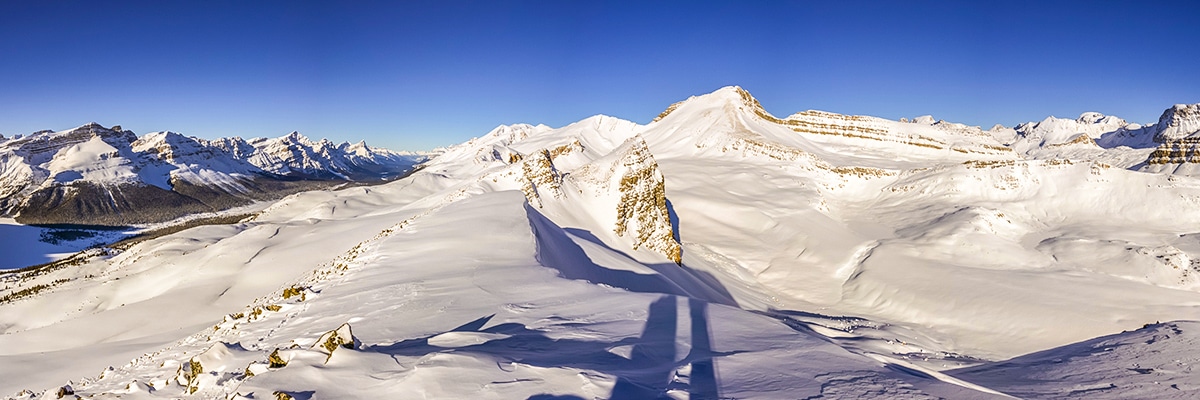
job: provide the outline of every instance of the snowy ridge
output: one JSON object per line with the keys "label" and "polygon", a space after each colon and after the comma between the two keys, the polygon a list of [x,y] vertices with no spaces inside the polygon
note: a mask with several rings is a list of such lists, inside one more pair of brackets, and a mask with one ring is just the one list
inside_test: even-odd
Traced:
{"label": "snowy ridge", "polygon": [[[67,392],[86,398],[769,398],[821,398],[1194,397],[1200,389],[1188,321],[1200,318],[1200,217],[1200,180],[1183,174],[1148,173],[1107,161],[1154,149],[1136,144],[1108,147],[1116,131],[1141,141],[1150,131],[1097,114],[991,131],[923,118],[910,122],[816,112],[773,118],[744,89],[728,87],[676,103],[647,125],[597,115],[561,128],[513,124],[447,149],[409,176],[382,185],[293,194],[238,224],[205,226],[122,248],[97,251],[51,268],[0,275],[0,391],[16,398],[44,398]],[[295,153],[296,171],[339,147],[320,143],[312,151]],[[226,154],[254,154],[258,141],[226,140]],[[298,135],[268,146],[282,166],[284,143],[303,143]]]}
{"label": "snowy ridge", "polygon": [[92,123],[62,132],[44,131],[0,142],[0,212],[26,223],[64,223],[91,222],[101,224],[141,223],[167,220],[185,213],[221,209],[270,196],[271,192],[290,192],[304,185],[271,182],[301,178],[333,180],[381,180],[410,170],[425,157],[368,147],[365,143],[335,145],[328,141],[313,142],[295,133],[276,139],[257,139],[254,145],[235,137],[210,141],[170,132],[153,132],[140,137],[118,126],[110,129]]}

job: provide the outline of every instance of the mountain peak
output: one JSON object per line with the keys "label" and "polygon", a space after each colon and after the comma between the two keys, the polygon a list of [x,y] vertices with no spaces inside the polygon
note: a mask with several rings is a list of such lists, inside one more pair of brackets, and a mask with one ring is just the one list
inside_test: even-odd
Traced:
{"label": "mountain peak", "polygon": [[1077,122],[1084,123],[1096,123],[1107,116],[1098,112],[1083,112],[1076,120]]}
{"label": "mountain peak", "polygon": [[1161,116],[1157,125],[1158,131],[1155,139],[1159,141],[1173,140],[1188,137],[1200,132],[1200,103],[1195,104],[1177,104],[1165,110]]}
{"label": "mountain peak", "polygon": [[297,131],[292,131],[286,135],[279,137],[278,140],[285,143],[302,144],[311,145],[316,144],[306,136],[302,134]]}
{"label": "mountain peak", "polygon": [[651,121],[651,123],[661,121],[680,107],[686,105],[697,105],[706,106],[726,104],[731,104],[744,105],[758,110],[762,110],[761,106],[755,98],[746,90],[738,86],[726,86],[706,94],[692,96],[684,100],[672,104],[666,109]]}
{"label": "mountain peak", "polygon": [[91,132],[98,133],[111,131],[110,129],[106,128],[100,124],[95,122],[90,122],[82,125],[62,132]]}

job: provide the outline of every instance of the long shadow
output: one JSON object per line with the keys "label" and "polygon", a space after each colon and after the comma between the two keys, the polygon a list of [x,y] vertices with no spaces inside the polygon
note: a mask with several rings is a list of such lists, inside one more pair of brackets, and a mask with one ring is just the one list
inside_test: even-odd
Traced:
{"label": "long shadow", "polygon": [[[678,287],[686,287],[684,296],[701,299],[709,302],[738,307],[737,303],[733,296],[715,276],[708,272],[691,268],[685,264],[663,263],[642,264],[669,280]],[[602,247],[606,250],[612,252],[630,260],[636,260],[624,252],[613,248],[597,237],[590,231],[576,228],[558,228],[572,236],[587,241]]]}
{"label": "long shadow", "polygon": [[[543,332],[515,323],[504,323],[484,329],[478,329],[491,320],[491,314],[454,328],[453,332],[479,332],[506,335],[506,337],[479,344],[453,348],[447,348],[430,345],[428,340],[434,336],[408,340],[392,344],[365,346],[363,350],[398,356],[419,357],[429,354],[443,352],[465,353],[542,367],[566,367],[591,370],[616,376],[617,380],[612,393],[612,399],[635,399],[658,398],[665,394],[673,373],[679,366],[692,362],[690,356],[676,361],[677,296],[665,295],[650,304],[646,324],[640,337],[607,342],[603,341],[550,338]],[[709,360],[715,356],[724,356],[734,353],[714,353],[705,346],[703,351],[693,350],[693,354],[698,354]],[[609,351],[615,347],[633,345],[629,359]],[[708,392],[715,396],[716,390],[715,380],[710,380]],[[707,324],[703,323],[704,337],[707,341]],[[696,304],[707,304],[698,300]]]}
{"label": "long shadow", "polygon": [[[570,236],[593,243],[636,263],[637,261],[624,252],[613,248],[589,231],[582,229],[561,227],[526,203],[526,211],[539,244],[537,258],[543,265],[559,270],[563,277],[570,279],[578,279],[620,288],[635,292],[671,294],[699,298],[709,301],[736,307],[737,303],[725,287],[711,274],[673,263],[641,264],[655,271],[658,275],[639,274],[629,271],[615,270],[595,264],[581,247]],[[672,225],[677,224],[672,217]]]}
{"label": "long shadow", "polygon": [[695,299],[689,299],[689,310],[692,323],[691,328],[692,347],[688,358],[693,359],[689,381],[689,391],[690,399],[697,400],[714,400],[719,398],[718,386],[712,351],[707,312],[708,303]]}
{"label": "long shadow", "polygon": [[[538,241],[537,259],[544,265],[556,269],[562,277],[569,279],[582,280],[624,289],[632,292],[669,294],[683,296],[689,295],[685,290],[663,276],[659,275],[641,274],[630,271],[611,269],[595,264],[581,247],[570,238],[563,229],[538,212],[530,210],[529,217]],[[671,267],[678,268],[672,263]]]}
{"label": "long shadow", "polygon": [[674,343],[677,320],[677,296],[664,296],[649,306],[649,315],[639,343],[632,348],[630,363],[635,366],[644,367],[629,372],[625,375],[618,378],[611,394],[612,400],[629,399],[648,399],[662,397],[670,381],[673,368],[665,369],[661,366],[674,365],[676,356]]}
{"label": "long shadow", "polygon": [[[595,263],[571,237],[587,241],[630,260],[635,260],[624,252],[614,249],[587,230],[572,228],[562,228],[527,204],[527,213],[538,242],[537,258],[543,265],[556,269],[564,278],[585,280],[640,293],[654,293],[668,295],[651,304],[646,326],[638,345],[634,348],[631,362],[636,365],[656,365],[648,370],[632,371],[620,377],[612,393],[612,398],[654,398],[665,394],[672,369],[664,369],[660,366],[675,364],[674,339],[677,320],[675,295],[688,297],[691,327],[691,351],[678,365],[692,363],[688,384],[689,395],[696,399],[714,399],[719,397],[718,384],[714,356],[723,356],[712,351],[711,332],[708,322],[708,302],[715,302],[736,307],[737,303],[725,287],[711,274],[673,263],[643,264],[658,273],[654,275],[606,268]],[[674,232],[678,235],[677,220],[672,207],[668,207]],[[669,348],[651,344],[668,343]]]}

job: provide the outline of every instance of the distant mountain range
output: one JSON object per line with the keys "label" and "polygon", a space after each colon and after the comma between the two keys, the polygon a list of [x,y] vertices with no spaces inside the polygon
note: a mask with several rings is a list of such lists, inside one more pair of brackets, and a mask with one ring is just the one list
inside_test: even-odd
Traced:
{"label": "distant mountain range", "polygon": [[[159,222],[198,212],[214,211],[302,191],[324,188],[348,182],[377,182],[404,175],[431,154],[392,151],[360,143],[334,143],[327,140],[313,141],[295,131],[282,137],[245,139],[237,137],[207,140],[167,131],[137,135],[116,125],[108,129],[94,122],[76,128],[57,132],[48,130],[11,138],[0,137],[0,214],[27,224],[66,224],[120,225]],[[1048,118],[1011,127],[997,125],[988,130],[924,116],[900,121],[807,110],[781,119],[767,114],[749,94],[745,95],[756,116],[816,139],[857,143],[850,147],[822,146],[813,153],[852,151],[854,158],[876,158],[900,162],[925,158],[1086,159],[1121,168],[1188,175],[1200,173],[1200,104],[1176,105],[1165,110],[1157,123],[1144,125],[1090,111],[1075,119]],[[546,131],[550,127],[519,125],[503,126],[488,136]],[[773,146],[738,142],[748,151],[772,151]],[[660,120],[679,107],[675,104],[660,115]],[[775,141],[785,143],[794,139],[785,137]],[[837,163],[837,154],[826,157]]]}
{"label": "distant mountain range", "polygon": [[367,146],[364,142],[336,144],[327,140],[313,141],[296,132],[277,138],[259,138],[248,140],[236,137],[207,140],[171,132],[154,132],[139,136],[118,126],[106,128],[94,122],[64,131],[46,131],[0,140],[0,213],[27,224],[67,224],[123,225],[166,221],[186,214],[219,210],[260,200],[275,199],[291,193],[327,187],[342,183],[382,181],[402,175],[427,158],[424,154],[396,152]]}

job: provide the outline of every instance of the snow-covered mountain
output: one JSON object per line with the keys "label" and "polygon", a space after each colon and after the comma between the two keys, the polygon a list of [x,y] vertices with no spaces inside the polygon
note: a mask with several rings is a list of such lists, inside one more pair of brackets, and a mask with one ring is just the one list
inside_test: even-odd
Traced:
{"label": "snow-covered mountain", "polygon": [[1200,172],[1196,165],[1200,160],[1192,158],[1200,129],[1200,104],[1187,105],[1178,104],[1165,110],[1157,123],[1149,124],[1130,123],[1123,119],[1094,112],[1085,112],[1074,120],[1049,117],[1039,122],[1031,122],[1019,125],[1011,129],[997,126],[991,130],[996,137],[1015,151],[1030,159],[1068,159],[1089,160],[1106,163],[1112,166],[1152,172],[1162,172],[1186,175],[1192,175]]}
{"label": "snow-covered mountain", "polygon": [[364,143],[335,145],[327,140],[313,142],[295,132],[277,139],[254,139],[248,142],[239,138],[228,138],[210,141],[170,132],[153,132],[140,137],[118,126],[107,128],[91,123],[77,128],[59,132],[42,131],[26,136],[0,141],[0,213],[24,223],[64,223],[125,224],[164,221],[189,213],[218,210],[252,201],[276,198],[286,194],[327,186],[333,181],[386,179],[410,171],[424,156],[367,147]]}
{"label": "snow-covered mountain", "polygon": [[[1186,106],[1171,108],[1159,124],[1143,126],[1096,114],[988,130],[922,117],[909,122],[808,110],[781,119],[770,114],[744,89],[728,87],[676,103],[647,125],[599,115],[560,128],[512,124],[449,148],[409,176],[383,185],[297,193],[236,224],[204,226],[118,248],[98,248],[48,267],[0,275],[0,391],[16,397],[290,399],[313,398],[968,398],[1195,398],[1200,392],[1193,320],[1200,319],[1200,179],[1175,170],[1151,171],[1149,156],[1187,129]],[[265,171],[286,157],[244,157],[266,141],[226,141],[215,147]],[[326,144],[291,153],[292,171],[341,147]],[[263,148],[289,148],[300,139],[284,137]]]}

